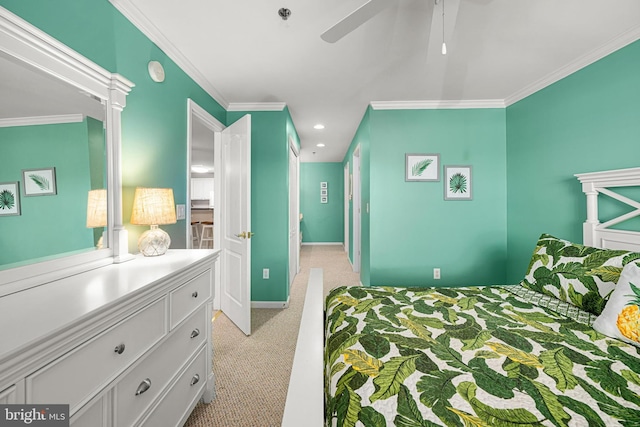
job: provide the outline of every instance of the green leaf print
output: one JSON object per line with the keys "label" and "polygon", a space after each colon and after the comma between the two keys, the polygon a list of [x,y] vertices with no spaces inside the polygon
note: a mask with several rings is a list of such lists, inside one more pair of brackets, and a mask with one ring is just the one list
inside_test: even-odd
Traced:
{"label": "green leaf print", "polygon": [[415,177],[419,176],[423,176],[422,175],[428,167],[433,161],[432,159],[425,159],[415,163],[412,167],[412,169],[411,176]]}
{"label": "green leaf print", "polygon": [[455,387],[452,382],[452,380],[463,373],[457,371],[445,370],[435,371],[421,377],[416,384],[416,388],[420,395],[420,400],[426,407],[432,407],[440,400],[446,400],[446,401],[455,395],[456,391]]}
{"label": "green leaf print", "polygon": [[461,340],[464,344],[462,348],[463,351],[479,349],[484,346],[485,342],[489,340],[492,336],[490,332],[486,331],[482,331],[474,338],[466,340]]}
{"label": "green leaf print", "polygon": [[376,392],[371,395],[370,400],[372,403],[378,400],[386,399],[398,393],[403,382],[412,374],[416,371],[415,362],[419,355],[392,358],[383,365],[378,376],[373,381],[376,386]]}
{"label": "green leaf print", "polygon": [[373,408],[369,406],[364,406],[361,410],[359,414],[359,420],[363,425],[365,427],[386,427],[386,421],[383,415],[378,412]]}
{"label": "green leaf print", "polygon": [[348,387],[346,387],[339,397],[336,408],[337,412],[339,425],[346,427],[354,427],[358,421],[359,414],[361,409],[361,400],[360,396]]}
{"label": "green leaf print", "polygon": [[546,416],[552,420],[557,427],[567,427],[567,421],[571,419],[571,416],[564,410],[563,406],[559,401],[556,395],[545,385],[537,381],[531,381],[530,384],[534,386],[540,397],[531,395],[536,403],[536,407]]}
{"label": "green leaf print", "polygon": [[403,385],[399,388],[398,393],[397,414],[394,420],[394,424],[399,427],[439,427],[438,425],[423,419],[415,401],[413,399],[409,391],[406,386]]}
{"label": "green leaf print", "polygon": [[481,402],[476,397],[477,386],[470,382],[463,382],[458,385],[457,389],[459,395],[469,402],[477,416],[488,424],[493,427],[513,427],[536,426],[540,426],[541,424],[535,415],[523,408],[509,409],[504,409],[494,408]]}
{"label": "green leaf print", "polygon": [[378,335],[372,334],[365,334],[360,337],[359,342],[363,347],[366,352],[370,355],[374,357],[379,358],[389,353],[390,349],[390,344],[388,340]]}
{"label": "green leaf print", "polygon": [[556,387],[561,391],[571,390],[578,384],[573,374],[573,363],[564,353],[562,347],[556,349],[544,351],[540,354],[539,358],[543,365],[543,372],[552,377],[556,382]]}
{"label": "green leaf print", "polygon": [[41,190],[49,190],[50,188],[50,184],[48,179],[43,176],[34,174],[30,174],[29,177],[40,189]]}

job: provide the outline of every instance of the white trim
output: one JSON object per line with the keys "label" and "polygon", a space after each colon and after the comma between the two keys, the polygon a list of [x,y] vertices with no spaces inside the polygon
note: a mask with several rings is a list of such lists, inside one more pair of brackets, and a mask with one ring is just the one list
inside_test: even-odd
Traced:
{"label": "white trim", "polygon": [[323,270],[319,268],[311,268],[303,308],[285,405],[281,427],[296,427],[300,426],[313,427],[320,427],[324,426],[323,366],[324,306]]}
{"label": "white trim", "polygon": [[505,108],[505,104],[504,100],[496,99],[491,99],[487,100],[449,100],[397,101],[373,101],[369,103],[374,110],[401,110],[424,109],[458,109]]}
{"label": "white trim", "polygon": [[251,301],[251,308],[260,309],[285,309],[289,307],[290,299],[289,297],[286,301]]}
{"label": "white trim", "polygon": [[11,290],[25,289],[70,275],[89,270],[111,262],[122,262],[133,258],[128,251],[128,235],[122,221],[122,206],[121,113],[126,104],[126,97],[135,84],[120,75],[111,73],[9,11],[0,6],[0,54],[16,59],[99,99],[106,107],[105,133],[106,169],[107,178],[105,183],[108,190],[108,248],[69,256],[12,269],[4,270],[0,276],[0,285],[11,284]]}
{"label": "white trim", "polygon": [[286,103],[282,102],[267,102],[261,103],[258,102],[254,103],[230,103],[227,108],[227,111],[243,112],[246,111],[282,111],[286,107]]}
{"label": "white trim", "polygon": [[619,35],[603,45],[571,62],[563,67],[549,74],[537,81],[516,92],[504,99],[505,106],[509,106],[527,97],[597,61],[639,39],[640,39],[640,24]]}
{"label": "white trim", "polygon": [[153,42],[187,74],[199,85],[217,102],[226,110],[230,104],[224,97],[198,69],[187,58],[130,0],[109,0],[115,8],[119,11],[136,27]]}
{"label": "white trim", "polygon": [[26,117],[14,118],[0,119],[0,127],[10,127],[23,126],[42,125],[57,124],[78,123],[83,121],[85,116],[82,114],[68,114],[66,115],[56,115],[44,116]]}
{"label": "white trim", "polygon": [[303,242],[302,245],[308,246],[315,245],[343,245],[343,242]]}
{"label": "white trim", "polygon": [[[640,232],[623,230],[609,229],[609,227],[638,216],[640,216],[640,201],[632,200],[609,189],[619,187],[640,186],[640,168],[630,168],[607,171],[579,174],[575,175],[582,184],[582,191],[586,194],[587,210],[587,217],[583,225],[583,243],[586,245],[607,248],[640,251]],[[599,222],[598,199],[600,193],[630,206],[634,210],[614,218],[604,223]]]}

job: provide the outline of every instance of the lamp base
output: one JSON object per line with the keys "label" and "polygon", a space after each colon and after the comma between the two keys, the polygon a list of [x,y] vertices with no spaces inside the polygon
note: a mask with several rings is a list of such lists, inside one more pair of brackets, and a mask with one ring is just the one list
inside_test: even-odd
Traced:
{"label": "lamp base", "polygon": [[150,230],[145,231],[140,237],[138,241],[138,248],[144,256],[159,256],[165,254],[169,247],[171,242],[170,236],[156,225],[151,225]]}

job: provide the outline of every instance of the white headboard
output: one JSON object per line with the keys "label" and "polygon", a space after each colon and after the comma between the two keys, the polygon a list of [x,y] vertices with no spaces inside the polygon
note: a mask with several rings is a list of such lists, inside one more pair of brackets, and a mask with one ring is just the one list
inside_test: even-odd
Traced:
{"label": "white headboard", "polygon": [[[640,232],[615,229],[610,229],[609,227],[640,215],[640,202],[621,195],[612,190],[612,188],[623,187],[640,186],[640,168],[625,169],[578,174],[575,175],[582,184],[582,189],[587,199],[587,218],[583,226],[583,244],[603,248],[631,250],[629,251],[640,252]],[[600,193],[617,200],[630,206],[633,210],[603,223],[599,223],[598,208],[598,197]]]}

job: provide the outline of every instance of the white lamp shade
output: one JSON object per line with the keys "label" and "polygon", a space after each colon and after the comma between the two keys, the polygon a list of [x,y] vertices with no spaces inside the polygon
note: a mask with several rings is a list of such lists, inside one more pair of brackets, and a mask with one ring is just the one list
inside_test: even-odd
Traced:
{"label": "white lamp shade", "polygon": [[176,223],[176,218],[173,191],[169,188],[147,188],[139,187],[135,189],[133,208],[130,223],[136,225],[154,225],[171,224]]}
{"label": "white lamp shade", "polygon": [[90,190],[88,194],[87,213],[87,228],[107,227],[107,193],[106,189],[98,189],[96,190]]}

